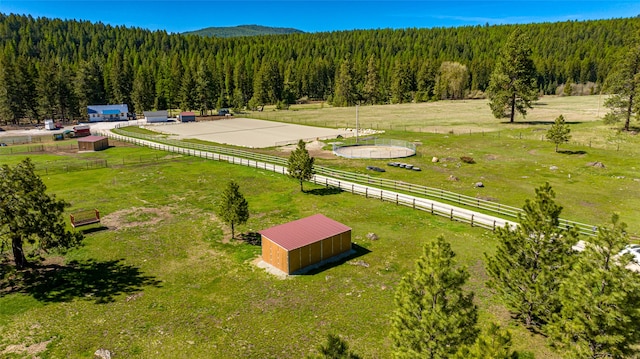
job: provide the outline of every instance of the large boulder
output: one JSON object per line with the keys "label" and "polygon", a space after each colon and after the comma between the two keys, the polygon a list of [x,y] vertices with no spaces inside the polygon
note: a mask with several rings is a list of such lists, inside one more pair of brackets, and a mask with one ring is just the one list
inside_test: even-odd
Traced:
{"label": "large boulder", "polygon": [[474,185],[474,187],[479,188],[483,188],[484,186],[483,182],[476,182]]}
{"label": "large boulder", "polygon": [[437,157],[433,157],[432,159],[432,163],[436,163],[439,162],[439,158]]}
{"label": "large boulder", "polygon": [[95,350],[94,356],[95,358],[104,359],[111,359],[111,354],[109,350],[100,348],[102,349]]}

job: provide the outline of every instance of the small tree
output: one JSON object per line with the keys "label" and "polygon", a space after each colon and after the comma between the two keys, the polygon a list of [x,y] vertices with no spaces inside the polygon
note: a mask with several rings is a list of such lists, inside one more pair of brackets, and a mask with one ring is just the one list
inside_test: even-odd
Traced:
{"label": "small tree", "polygon": [[540,329],[559,308],[558,292],[560,283],[570,267],[573,252],[572,247],[577,241],[575,229],[560,228],[559,218],[562,208],[554,202],[555,194],[548,183],[535,190],[536,200],[526,200],[524,207],[524,215],[518,214],[519,225],[514,229],[508,227],[495,229],[498,242],[496,253],[493,257],[487,257],[486,270],[490,277],[489,286],[497,290],[499,296],[511,312],[528,327]]}
{"label": "small tree", "polygon": [[234,181],[230,181],[220,197],[217,208],[217,216],[225,223],[231,226],[232,238],[235,238],[235,224],[245,224],[249,218],[249,214],[248,203],[239,190],[239,186]]}
{"label": "small tree", "polygon": [[395,310],[391,317],[392,327],[390,335],[393,342],[394,358],[448,358],[455,354],[461,346],[473,343],[477,335],[477,309],[473,302],[473,293],[465,293],[462,289],[469,276],[465,268],[455,268],[454,253],[441,235],[435,242],[425,245],[422,256],[417,260],[415,270],[407,274],[400,283],[395,295]]}
{"label": "small tree", "polygon": [[27,259],[23,245],[25,241],[36,250],[47,251],[51,249],[66,249],[78,245],[83,238],[82,234],[67,231],[65,223],[62,216],[64,209],[69,204],[64,201],[56,199],[55,195],[47,195],[46,186],[35,172],[35,167],[29,157],[12,168],[4,164],[0,169],[0,242],[3,248],[11,246],[16,268],[21,270],[28,265]]}
{"label": "small tree", "polygon": [[571,138],[569,126],[565,122],[563,115],[556,118],[554,123],[546,133],[546,138],[555,144],[555,152],[558,152],[558,148],[559,144],[563,143],[567,143]]}
{"label": "small tree", "polygon": [[299,140],[297,147],[289,156],[287,168],[289,176],[299,181],[300,185],[300,189],[303,193],[303,181],[311,179],[314,172],[313,168],[314,158],[310,156],[306,148],[304,140]]}
{"label": "small tree", "polygon": [[630,357],[638,352],[636,345],[640,339],[638,324],[640,320],[640,311],[636,305],[640,300],[640,285],[638,275],[625,267],[631,263],[632,255],[618,256],[618,254],[629,241],[625,233],[626,224],[618,222],[618,215],[612,215],[611,228],[600,227],[596,238],[590,239],[583,252],[579,254],[576,264],[561,285],[560,294],[562,309],[559,314],[555,315],[548,331],[556,347],[568,358],[617,358]]}
{"label": "small tree", "polygon": [[358,355],[349,350],[348,343],[337,335],[331,334],[327,334],[327,340],[325,344],[321,344],[318,348],[319,355],[309,356],[310,359],[361,359]]}
{"label": "small tree", "polygon": [[512,350],[512,345],[511,334],[507,329],[503,329],[498,325],[494,323],[490,323],[489,327],[480,335],[472,346],[464,347],[456,354],[455,359],[483,359],[487,358],[496,359],[516,359],[519,357],[518,353]]}

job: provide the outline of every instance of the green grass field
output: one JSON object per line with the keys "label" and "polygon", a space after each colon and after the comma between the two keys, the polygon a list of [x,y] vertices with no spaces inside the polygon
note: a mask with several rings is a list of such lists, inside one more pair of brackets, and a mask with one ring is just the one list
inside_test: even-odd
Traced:
{"label": "green grass field", "polygon": [[[534,335],[509,322],[509,315],[485,286],[484,253],[492,253],[496,245],[492,233],[418,211],[346,193],[336,193],[306,184],[313,191],[301,193],[295,181],[271,172],[128,146],[118,146],[94,154],[40,153],[30,154],[51,192],[72,203],[70,210],[98,208],[108,229],[88,232],[84,245],[63,256],[52,256],[43,264],[47,274],[20,282],[8,282],[13,273],[5,273],[0,285],[0,358],[86,358],[99,348],[109,349],[118,358],[170,357],[175,358],[300,358],[311,352],[330,333],[343,334],[354,351],[369,359],[390,357],[389,316],[393,309],[393,293],[404,272],[412,268],[422,245],[441,234],[450,241],[460,263],[472,272],[468,288],[474,291],[481,311],[481,325],[493,320],[512,329],[516,349],[533,352],[537,358],[556,358],[543,337]],[[619,211],[633,233],[640,233],[638,170],[636,163],[638,147],[620,150],[572,145],[560,146],[573,152],[556,154],[552,144],[531,137],[545,124],[506,126],[486,123],[488,131],[468,134],[391,131],[384,136],[421,142],[417,156],[406,160],[424,168],[420,173],[390,168],[380,176],[443,188],[520,207],[538,185],[548,180],[557,192],[557,201],[565,207],[563,218],[603,224],[614,209]],[[260,248],[238,241],[228,241],[229,230],[213,216],[215,198],[231,178],[238,182],[250,205],[251,219],[238,231],[248,233],[320,212],[353,228],[353,240],[358,246],[357,257],[313,273],[282,281],[251,264],[260,255]],[[384,161],[318,159],[322,165],[363,172],[366,164],[385,165]],[[329,116],[354,109],[313,108],[272,113],[283,116]],[[60,171],[60,164],[89,157],[108,161],[109,168],[76,168]],[[600,125],[593,120],[571,126],[577,132],[595,131]],[[27,155],[1,155],[1,163],[16,163]],[[470,166],[459,161],[458,156],[470,155],[478,162]],[[608,167],[600,169],[584,165],[591,161],[602,161]],[[481,180],[488,187],[475,190],[472,183]],[[431,156],[452,159],[432,164]],[[419,112],[421,105],[406,105],[407,110]],[[377,233],[379,240],[367,240],[366,233]],[[567,98],[564,107],[581,107]],[[637,144],[637,139],[630,135],[624,144]],[[449,174],[461,178],[458,182],[447,181]],[[451,103],[452,111],[468,103]],[[520,140],[519,131],[532,133]],[[354,264],[363,260],[369,267]]]}

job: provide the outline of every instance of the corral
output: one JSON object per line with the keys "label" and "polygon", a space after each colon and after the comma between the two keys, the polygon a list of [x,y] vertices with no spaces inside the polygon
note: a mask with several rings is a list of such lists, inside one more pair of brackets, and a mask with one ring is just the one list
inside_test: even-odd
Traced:
{"label": "corral", "polygon": [[180,139],[194,138],[213,142],[253,148],[265,148],[295,143],[300,139],[309,140],[338,138],[338,136],[347,137],[353,136],[351,132],[333,129],[275,122],[242,118],[233,118],[208,122],[196,122],[180,124],[160,125],[154,125],[152,130],[174,135]]}

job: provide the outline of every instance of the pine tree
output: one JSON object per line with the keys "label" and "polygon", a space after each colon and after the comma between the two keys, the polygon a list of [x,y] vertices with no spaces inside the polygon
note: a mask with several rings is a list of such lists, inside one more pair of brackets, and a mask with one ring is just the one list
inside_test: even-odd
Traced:
{"label": "pine tree", "polygon": [[569,126],[565,122],[563,115],[561,115],[556,118],[554,123],[549,129],[546,134],[546,138],[550,141],[555,144],[555,152],[558,152],[558,148],[559,144],[568,142],[571,138]]}
{"label": "pine tree", "polygon": [[638,100],[640,96],[640,42],[632,45],[626,53],[623,58],[619,60],[617,67],[607,79],[605,85],[605,90],[613,95],[606,99],[604,105],[611,110],[605,117],[605,123],[612,124],[624,121],[624,130],[629,132],[631,119],[640,117],[640,104]]}
{"label": "pine tree", "polygon": [[518,359],[518,353],[512,350],[512,344],[511,335],[508,330],[500,328],[500,326],[494,323],[490,323],[489,327],[479,335],[476,341],[473,345],[464,347],[459,350],[455,357],[457,359]]}
{"label": "pine tree", "polygon": [[314,158],[310,156],[306,148],[305,142],[303,140],[299,140],[297,147],[289,156],[287,165],[288,175],[293,178],[298,180],[300,184],[300,189],[303,193],[303,181],[311,179],[314,173],[313,166],[314,162]]}
{"label": "pine tree", "polygon": [[380,81],[380,77],[376,63],[376,62],[373,56],[371,56],[368,61],[367,70],[363,92],[365,101],[371,104],[377,104],[380,98],[379,91]]}
{"label": "pine tree", "polygon": [[391,317],[392,327],[390,336],[393,342],[393,355],[397,358],[449,358],[463,346],[474,342],[478,333],[476,328],[477,318],[477,309],[473,302],[473,293],[465,293],[462,288],[469,277],[467,269],[456,267],[455,254],[441,235],[433,242],[425,245],[422,256],[417,260],[415,270],[409,273],[401,280],[395,295],[395,304],[396,308]]}
{"label": "pine tree", "polygon": [[155,101],[155,82],[149,70],[143,66],[138,71],[134,80],[133,86],[132,99],[136,113],[141,113],[152,109]]}
{"label": "pine tree", "polygon": [[358,359],[361,357],[349,350],[348,343],[339,336],[332,334],[328,334],[326,343],[319,346],[318,349],[319,355],[311,356],[307,357],[310,359]]}
{"label": "pine tree", "polygon": [[560,306],[558,296],[559,285],[571,264],[573,251],[571,247],[577,243],[577,232],[572,228],[560,228],[559,216],[563,208],[554,202],[555,193],[548,183],[535,190],[536,194],[535,200],[526,200],[524,207],[524,215],[518,214],[518,225],[514,228],[496,228],[496,235],[498,242],[496,253],[493,257],[487,257],[486,270],[491,279],[488,284],[497,291],[498,295],[513,314],[529,328],[539,329],[548,322],[552,314],[558,312]]}
{"label": "pine tree", "polygon": [[410,102],[412,98],[413,81],[412,74],[408,65],[399,58],[397,58],[394,65],[391,86],[391,99],[392,103],[403,103]]}
{"label": "pine tree", "polygon": [[341,107],[348,106],[355,104],[355,92],[354,75],[351,60],[347,57],[341,62],[339,69],[336,73],[334,94],[332,102],[333,105]]}
{"label": "pine tree", "polygon": [[499,56],[494,71],[491,76],[487,94],[490,100],[490,106],[495,118],[510,117],[510,122],[514,122],[515,111],[526,117],[526,108],[532,108],[531,102],[537,99],[537,89],[534,64],[531,58],[531,51],[528,39],[519,27],[510,35]]}
{"label": "pine tree", "polygon": [[24,248],[25,242],[36,250],[46,251],[52,249],[64,249],[78,245],[83,238],[81,234],[67,231],[62,215],[64,210],[68,205],[65,201],[56,199],[56,195],[47,195],[46,186],[39,176],[35,175],[35,166],[28,158],[13,167],[6,165],[0,166],[0,230],[0,245],[12,247],[16,268],[21,269],[28,265],[26,252]]}
{"label": "pine tree", "polygon": [[620,223],[617,215],[613,215],[610,229],[606,226],[599,227],[597,237],[589,240],[583,252],[579,254],[576,263],[562,283],[560,290],[561,311],[554,316],[553,321],[548,330],[556,348],[567,358],[618,358],[629,357],[640,352],[637,347],[640,337],[638,326],[640,322],[640,311],[637,306],[640,301],[640,283],[638,274],[626,268],[632,261],[632,255],[619,256],[618,254],[628,242],[624,223]]}
{"label": "pine tree", "polygon": [[233,181],[230,181],[224,190],[217,204],[217,215],[223,222],[231,226],[232,235],[232,239],[235,238],[235,225],[246,223],[249,218],[249,212],[248,203],[240,191],[238,184]]}

